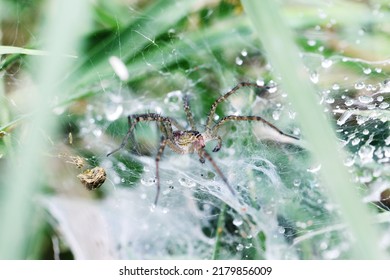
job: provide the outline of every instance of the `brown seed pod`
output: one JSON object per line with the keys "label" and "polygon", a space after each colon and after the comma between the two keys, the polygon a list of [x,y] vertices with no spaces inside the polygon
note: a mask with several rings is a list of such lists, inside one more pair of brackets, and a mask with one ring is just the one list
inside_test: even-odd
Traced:
{"label": "brown seed pod", "polygon": [[105,182],[106,178],[106,174],[105,170],[101,167],[95,167],[92,169],[88,169],[86,170],[82,173],[77,176],[83,185],[89,190],[94,190],[98,188]]}

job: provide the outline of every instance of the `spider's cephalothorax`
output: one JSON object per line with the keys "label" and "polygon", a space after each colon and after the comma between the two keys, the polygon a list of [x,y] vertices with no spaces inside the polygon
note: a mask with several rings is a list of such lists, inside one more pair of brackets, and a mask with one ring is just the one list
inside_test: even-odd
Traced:
{"label": "spider's cephalothorax", "polygon": [[212,152],[218,152],[222,146],[222,138],[217,134],[220,127],[228,121],[258,121],[267,125],[280,134],[295,139],[299,139],[295,136],[291,135],[285,133],[272,124],[261,117],[257,116],[236,116],[232,115],[224,117],[214,124],[213,121],[217,106],[242,87],[255,87],[266,91],[268,88],[255,83],[241,82],[228,92],[220,97],[212,104],[206,123],[205,131],[201,133],[197,130],[189,105],[187,95],[184,99],[184,107],[189,125],[192,130],[187,130],[174,119],[169,117],[165,117],[155,113],[137,114],[128,116],[129,129],[120,146],[116,149],[108,154],[108,156],[118,151],[124,147],[128,141],[138,123],[152,121],[157,122],[163,135],[156,158],[156,170],[157,192],[154,203],[156,206],[158,199],[160,190],[159,167],[159,162],[167,144],[174,152],[181,154],[186,154],[197,153],[199,157],[200,162],[204,163],[206,158],[211,163],[216,171],[233,194],[235,194],[235,192],[224,175],[210,155],[205,149],[205,144],[212,140],[216,140],[217,144]]}
{"label": "spider's cephalothorax", "polygon": [[175,143],[182,149],[188,153],[193,153],[193,152],[204,148],[205,147],[205,143],[202,134],[201,134],[197,131],[190,130],[188,131],[184,131],[178,130],[173,132],[174,140]]}

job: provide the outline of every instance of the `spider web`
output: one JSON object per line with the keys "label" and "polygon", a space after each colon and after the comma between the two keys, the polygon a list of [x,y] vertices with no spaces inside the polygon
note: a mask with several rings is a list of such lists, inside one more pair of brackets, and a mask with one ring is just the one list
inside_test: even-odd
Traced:
{"label": "spider web", "polygon": [[[349,236],[342,231],[337,207],[329,201],[317,174],[321,167],[311,161],[292,108],[285,93],[279,88],[280,80],[267,63],[253,38],[236,30],[228,35],[239,39],[230,46],[216,49],[209,40],[191,37],[191,29],[171,28],[164,39],[153,38],[150,30],[137,30],[132,43],[142,37],[150,42],[141,52],[144,59],[137,62],[148,71],[147,77],[141,77],[130,86],[119,79],[121,52],[118,64],[113,67],[111,77],[98,77],[98,82],[89,86],[96,95],[88,100],[84,114],[69,123],[67,115],[77,114],[75,107],[62,112],[64,127],[78,127],[74,132],[75,144],[69,145],[68,133],[53,150],[53,154],[64,152],[83,156],[88,166],[100,165],[107,171],[107,180],[100,190],[102,198],[93,200],[84,193],[74,176],[77,169],[66,163],[60,179],[55,171],[50,183],[57,186],[55,195],[42,197],[42,203],[55,221],[51,221],[57,230],[54,234],[66,243],[75,258],[163,259],[167,258],[210,259],[216,253],[222,259],[288,259],[311,258],[328,259],[347,258],[350,245]],[[326,37],[315,26],[303,37],[311,50],[302,56],[327,112],[333,115],[339,139],[351,155],[346,163],[355,180],[363,185],[364,201],[387,207],[379,197],[389,184],[388,171],[389,146],[388,123],[388,86],[384,82],[389,61],[367,61],[347,58],[341,54],[329,56],[324,54]],[[106,154],[117,147],[128,129],[126,115],[151,112],[175,118],[186,127],[186,121],[182,103],[182,96],[188,93],[193,114],[199,131],[203,131],[209,108],[213,101],[241,81],[256,81],[272,86],[268,93],[243,88],[218,108],[215,121],[226,115],[260,115],[289,134],[301,135],[302,140],[293,142],[275,135],[272,130],[259,123],[230,123],[220,130],[224,145],[219,153],[211,153],[213,143],[208,144],[206,148],[238,194],[233,196],[209,162],[202,165],[196,155],[177,155],[167,148],[160,162],[161,194],[156,209],[152,205],[156,194],[155,161],[160,135],[156,123],[138,124],[133,139],[125,148],[107,159]],[[213,6],[204,9],[205,17],[217,21],[221,7]],[[127,5],[129,17],[144,18],[142,9]],[[355,40],[363,40],[366,35],[356,31]],[[177,48],[178,37],[188,48]],[[190,56],[184,51],[189,49],[198,54],[182,60]],[[120,50],[130,47],[118,41]],[[325,12],[321,10],[316,16],[322,18]],[[222,226],[222,235],[218,237],[218,228]],[[358,70],[347,67],[352,63]]]}

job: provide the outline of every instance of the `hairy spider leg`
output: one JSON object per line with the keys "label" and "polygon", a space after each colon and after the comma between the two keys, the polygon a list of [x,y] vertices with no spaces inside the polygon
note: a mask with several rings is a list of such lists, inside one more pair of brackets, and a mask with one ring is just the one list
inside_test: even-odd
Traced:
{"label": "hairy spider leg", "polygon": [[211,130],[211,128],[216,109],[219,104],[220,103],[224,101],[241,88],[246,87],[253,87],[263,89],[268,88],[265,86],[261,86],[255,83],[246,82],[242,82],[236,85],[236,86],[226,93],[218,98],[212,105],[206,122],[206,130]]}
{"label": "hairy spider leg", "polygon": [[299,140],[299,138],[293,135],[288,134],[284,132],[278,128],[277,127],[261,117],[257,116],[235,116],[231,115],[223,118],[212,128],[212,135],[216,135],[216,134],[221,126],[225,123],[229,121],[259,121],[265,124],[273,129],[283,136],[286,136],[293,139]]}
{"label": "hairy spider leg", "polygon": [[[175,123],[175,126],[178,125],[176,121],[170,118],[161,116],[161,115],[154,113],[149,113],[145,114],[139,114],[129,115],[128,118],[129,129],[121,144],[118,148],[107,154],[107,156],[109,156],[118,151],[122,149],[127,143],[137,123],[142,122],[156,121],[157,122],[165,124],[163,125],[167,135],[166,135],[168,139],[173,139],[173,135],[172,122]],[[131,121],[134,120],[133,122]]]}
{"label": "hairy spider leg", "polygon": [[157,187],[157,191],[154,203],[155,207],[157,204],[160,192],[160,185],[159,166],[159,162],[163,153],[167,143],[170,140],[162,138],[159,149],[157,155],[155,159],[156,167],[156,175]]}
{"label": "hairy spider leg", "polygon": [[192,130],[197,131],[197,130],[193,117],[189,103],[189,99],[188,95],[184,95],[183,102],[184,111],[185,111],[188,123],[190,126]]}
{"label": "hairy spider leg", "polygon": [[222,140],[221,136],[217,135],[215,138],[217,141],[217,146],[212,150],[213,152],[217,152],[221,149],[222,145]]}
{"label": "hairy spider leg", "polygon": [[224,175],[211,156],[206,150],[202,149],[202,153],[203,157],[205,157],[211,163],[218,174],[222,179],[229,189],[232,194],[235,195],[236,195],[235,191],[229,183],[227,179]]}

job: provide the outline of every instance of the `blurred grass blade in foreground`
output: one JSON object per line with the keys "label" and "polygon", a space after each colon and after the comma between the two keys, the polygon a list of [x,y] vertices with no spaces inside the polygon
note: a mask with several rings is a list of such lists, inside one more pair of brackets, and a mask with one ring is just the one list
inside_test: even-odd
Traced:
{"label": "blurred grass blade in foreground", "polygon": [[343,163],[344,154],[336,141],[335,135],[329,122],[325,117],[314,90],[309,82],[309,78],[299,58],[299,51],[294,43],[292,35],[279,13],[277,4],[270,0],[265,1],[243,0],[242,4],[260,38],[270,63],[282,79],[281,85],[288,94],[290,100],[298,114],[297,118],[301,126],[304,137],[308,142],[315,161],[321,165],[320,173],[325,184],[337,205],[351,232],[356,240],[354,244],[354,257],[360,259],[382,259],[386,257],[379,247],[379,235],[376,228],[372,225],[370,215],[357,194],[357,188],[353,183]]}
{"label": "blurred grass blade in foreground", "polygon": [[29,250],[34,244],[36,221],[34,203],[45,176],[43,165],[45,160],[44,155],[48,150],[50,141],[54,136],[57,129],[56,119],[52,115],[51,103],[53,99],[66,93],[66,87],[59,88],[55,87],[63,78],[74,60],[64,55],[74,52],[77,47],[80,36],[89,22],[87,1],[70,0],[70,1],[53,0],[48,2],[45,20],[41,34],[41,41],[45,42],[42,49],[54,55],[38,57],[32,64],[36,72],[35,86],[25,98],[29,109],[32,113],[30,118],[22,125],[18,131],[13,132],[12,141],[16,143],[16,149],[9,160],[5,175],[1,178],[2,182],[0,209],[0,259],[24,259],[35,254]]}

